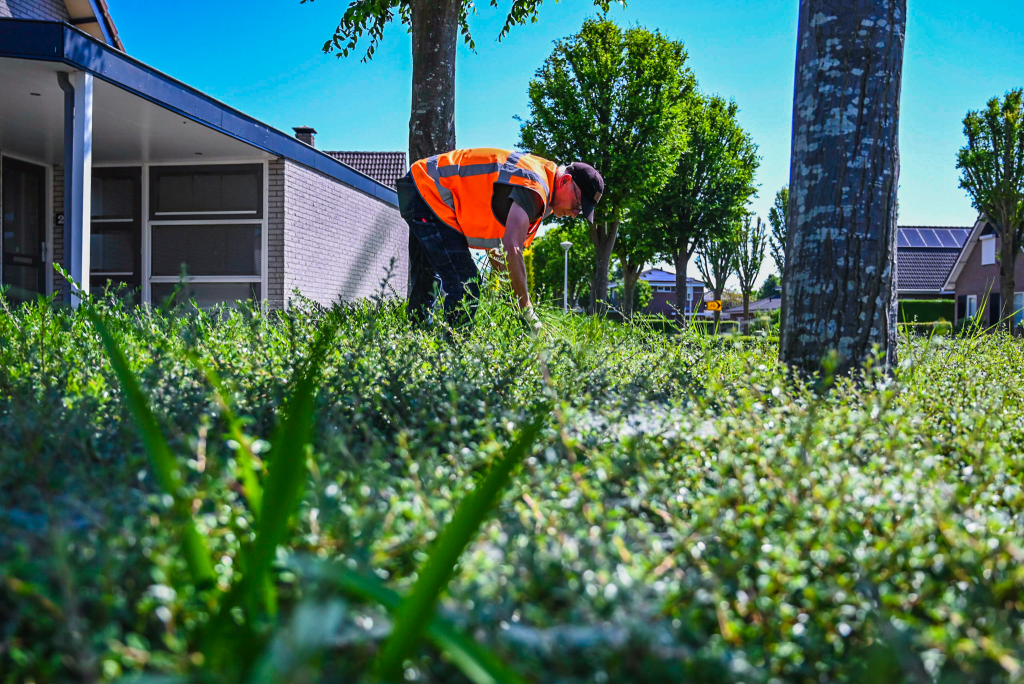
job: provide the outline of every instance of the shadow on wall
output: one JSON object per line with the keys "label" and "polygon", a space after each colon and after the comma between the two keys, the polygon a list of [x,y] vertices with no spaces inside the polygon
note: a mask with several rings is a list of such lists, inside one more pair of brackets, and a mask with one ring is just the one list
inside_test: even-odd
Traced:
{"label": "shadow on wall", "polygon": [[[350,235],[359,239],[358,245],[354,242],[347,244],[350,250],[345,259],[349,264],[323,263],[323,267],[335,273],[340,269],[338,279],[324,278],[318,288],[309,282],[297,286],[301,294],[324,304],[329,304],[339,298],[349,301],[372,297],[383,292],[384,296],[397,296],[403,299],[407,294],[408,268],[408,228],[404,221],[393,222],[387,210],[377,212],[371,229]],[[284,293],[286,298],[291,296],[296,286],[294,280],[306,280],[301,276],[291,278],[292,284]],[[391,253],[394,246],[398,249]]]}

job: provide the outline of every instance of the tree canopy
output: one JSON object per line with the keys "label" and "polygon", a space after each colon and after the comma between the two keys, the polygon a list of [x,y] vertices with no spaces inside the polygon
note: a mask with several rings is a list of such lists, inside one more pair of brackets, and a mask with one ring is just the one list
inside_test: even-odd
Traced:
{"label": "tree canopy", "polygon": [[687,57],[683,44],[641,27],[623,29],[608,19],[588,19],[578,33],[556,42],[554,50],[536,73],[529,86],[530,117],[521,126],[521,146],[532,153],[564,164],[579,160],[593,165],[605,179],[606,190],[596,210],[594,225],[590,227],[590,239],[595,249],[595,265],[591,289],[591,309],[600,309],[607,296],[608,269],[620,221],[661,188],[671,174],[671,170],[686,143],[684,116],[686,104],[696,81],[685,65]]}
{"label": "tree canopy", "polygon": [[734,244],[736,248],[736,271],[743,297],[744,315],[744,322],[749,321],[749,301],[765,257],[767,225],[757,216],[755,223],[754,217],[749,214],[743,218]]}
{"label": "tree canopy", "polygon": [[771,234],[769,240],[770,253],[780,274],[785,272],[785,261],[788,221],[789,187],[784,185],[776,194],[773,204],[768,213],[768,221],[771,226]]}
{"label": "tree canopy", "polygon": [[739,109],[736,103],[714,95],[693,94],[686,112],[687,147],[676,160],[674,173],[652,200],[646,212],[652,224],[659,227],[660,252],[674,261],[679,280],[677,288],[679,310],[684,310],[686,266],[700,241],[711,241],[734,230],[735,223],[743,216],[747,202],[755,194],[754,175],[760,163],[756,145],[738,123],[737,116]]}
{"label": "tree canopy", "polygon": [[[349,0],[348,5],[338,24],[333,35],[323,46],[323,52],[336,52],[339,57],[346,57],[356,50],[360,40],[366,37],[369,42],[361,61],[371,60],[384,35],[386,26],[396,19],[406,25],[411,25],[413,9],[425,1],[430,8],[430,0]],[[512,28],[537,21],[538,11],[544,0],[512,0],[498,38],[499,42],[506,37]],[[469,24],[469,17],[478,13],[475,0],[456,0],[458,8],[457,18],[459,31],[471,49],[476,49]],[[594,5],[606,13],[614,3],[625,6],[625,0],[594,0]],[[499,8],[499,0],[490,0],[489,6]],[[303,4],[315,0],[299,0]]]}
{"label": "tree canopy", "polygon": [[1000,270],[1001,318],[1008,323],[1012,318],[1015,287],[1015,263],[1020,252],[1024,235],[1024,101],[1024,90],[1016,89],[1008,92],[1003,99],[996,97],[989,100],[984,110],[969,112],[962,122],[967,143],[957,154],[957,168],[961,170],[960,186],[967,191],[975,208],[994,222],[1001,241]]}

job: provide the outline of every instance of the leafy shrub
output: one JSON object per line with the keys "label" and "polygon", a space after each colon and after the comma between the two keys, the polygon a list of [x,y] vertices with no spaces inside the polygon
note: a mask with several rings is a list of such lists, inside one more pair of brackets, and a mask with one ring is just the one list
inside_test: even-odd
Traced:
{"label": "leafy shrub", "polygon": [[[1022,657],[1024,484],[1020,341],[1001,334],[955,338],[902,337],[899,368],[838,381],[822,396],[776,367],[777,348],[769,338],[653,333],[641,317],[632,325],[543,311],[549,336],[535,346],[505,302],[486,299],[474,330],[450,335],[409,327],[399,305],[386,301],[325,309],[306,303],[279,314],[247,309],[218,315],[151,311],[108,301],[98,310],[150,406],[183,478],[174,497],[162,489],[109,355],[87,314],[28,305],[0,318],[0,640],[0,672],[5,681],[113,680],[134,673],[228,680],[202,654],[211,634],[256,661],[252,679],[366,681],[396,622],[392,608],[419,583],[459,507],[484,485],[542,398],[554,407],[495,509],[470,540],[438,603],[437,616],[528,681],[1019,681]],[[337,332],[324,352],[304,466],[304,494],[268,574],[280,606],[246,630],[214,628],[215,602],[247,573],[245,548],[258,534],[259,519],[247,496],[246,457],[264,489],[285,440],[274,432],[293,392],[291,380],[312,356],[320,330],[333,319]],[[411,681],[449,681],[471,676],[433,640],[408,653],[402,676]],[[175,499],[181,499],[213,561],[213,586],[194,581],[179,535]],[[348,578],[367,578],[360,594]]]}
{"label": "leafy shrub", "polygon": [[928,322],[898,323],[898,326],[900,331],[910,335],[927,336],[933,335],[942,336],[953,334],[953,324],[944,320],[940,321]]}
{"label": "leafy shrub", "polygon": [[902,299],[898,301],[899,313],[899,319],[901,323],[951,321],[955,319],[955,301],[951,299]]}
{"label": "leafy shrub", "polygon": [[713,319],[694,319],[688,324],[691,329],[702,334],[724,334],[735,333],[739,331],[739,322],[730,320],[721,320],[716,324]]}

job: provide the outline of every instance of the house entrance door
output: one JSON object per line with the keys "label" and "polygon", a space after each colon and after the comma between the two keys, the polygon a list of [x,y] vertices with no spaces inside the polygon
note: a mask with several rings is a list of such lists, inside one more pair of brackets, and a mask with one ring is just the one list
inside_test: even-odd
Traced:
{"label": "house entrance door", "polygon": [[31,300],[41,294],[45,294],[46,228],[46,177],[45,168],[5,157],[0,168],[0,183],[2,190],[0,197],[0,211],[2,215],[2,280],[2,284],[8,287],[7,296],[12,301],[19,302]]}

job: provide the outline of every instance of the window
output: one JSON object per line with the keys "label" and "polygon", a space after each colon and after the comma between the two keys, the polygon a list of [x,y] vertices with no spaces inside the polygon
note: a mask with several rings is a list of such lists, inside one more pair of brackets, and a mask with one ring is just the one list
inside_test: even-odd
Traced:
{"label": "window", "polygon": [[991,265],[995,263],[995,244],[996,242],[994,234],[980,237],[981,251],[981,265]]}
{"label": "window", "polygon": [[1024,293],[1018,291],[1014,296],[1013,328],[1021,326],[1024,322]]}
{"label": "window", "polygon": [[967,305],[967,309],[966,316],[968,319],[973,318],[977,315],[977,295],[968,295],[966,301]]}
{"label": "window", "polygon": [[90,274],[90,292],[99,295],[108,284],[115,290],[122,289],[122,294],[131,296],[131,301],[138,302],[138,291],[141,285],[141,167],[129,168],[96,168],[93,172],[91,199]]}
{"label": "window", "polygon": [[241,300],[260,300],[263,296],[263,244],[266,229],[263,204],[264,192],[263,166],[250,164],[182,167],[153,167],[150,172],[149,243],[150,300],[154,303],[162,303],[178,288],[176,301],[194,300],[199,307],[208,308]]}

